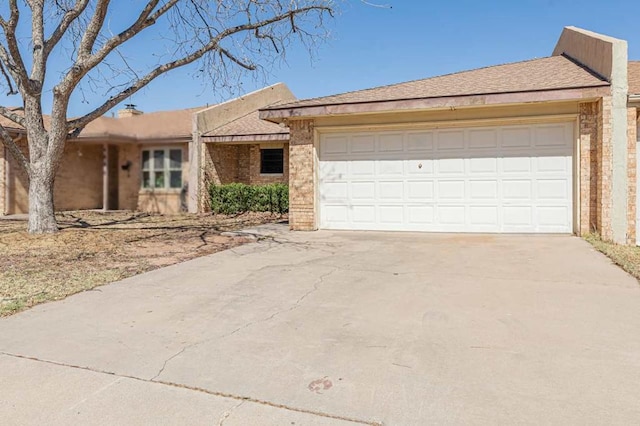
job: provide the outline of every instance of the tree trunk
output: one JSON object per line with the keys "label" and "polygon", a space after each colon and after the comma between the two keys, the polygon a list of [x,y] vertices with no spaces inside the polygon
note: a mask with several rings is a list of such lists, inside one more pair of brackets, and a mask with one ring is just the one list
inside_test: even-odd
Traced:
{"label": "tree trunk", "polygon": [[52,174],[46,168],[41,165],[32,164],[29,186],[29,209],[28,232],[33,234],[58,232],[58,228],[55,216],[53,197],[53,179]]}

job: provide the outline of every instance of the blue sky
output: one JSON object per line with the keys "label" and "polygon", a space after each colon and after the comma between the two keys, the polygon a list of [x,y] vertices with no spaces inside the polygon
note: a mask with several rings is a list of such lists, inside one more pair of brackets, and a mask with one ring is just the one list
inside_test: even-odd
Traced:
{"label": "blue sky", "polygon": [[[391,5],[391,9],[368,6],[357,0],[346,0],[341,3],[341,11],[329,25],[332,33],[330,40],[315,53],[313,62],[301,45],[291,46],[286,64],[270,70],[265,79],[244,78],[239,92],[248,92],[276,82],[285,82],[299,98],[315,97],[438,75],[469,69],[523,60],[550,55],[564,25],[572,25],[628,40],[630,59],[640,59],[640,27],[636,24],[640,12],[640,1],[604,0],[545,0],[447,1],[369,0],[373,3]],[[216,93],[193,77],[194,67],[175,71],[157,80],[129,100],[145,112],[184,108],[220,102],[229,97],[229,93]],[[90,105],[97,105],[99,94],[88,93],[86,105],[75,98],[68,115],[76,115],[87,111]],[[147,39],[132,47],[141,52],[154,40]],[[19,100],[14,97],[8,100],[0,98],[0,102],[16,105]]]}

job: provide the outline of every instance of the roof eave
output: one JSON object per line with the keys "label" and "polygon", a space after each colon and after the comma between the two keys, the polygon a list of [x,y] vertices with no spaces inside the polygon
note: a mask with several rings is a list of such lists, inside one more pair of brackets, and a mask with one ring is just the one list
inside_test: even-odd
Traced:
{"label": "roof eave", "polygon": [[399,111],[422,110],[445,108],[474,107],[493,106],[503,104],[550,102],[594,99],[608,94],[610,85],[606,83],[601,85],[536,91],[516,92],[422,98],[392,100],[352,103],[345,103],[323,104],[284,108],[277,107],[259,110],[259,115],[261,119],[277,123],[290,119],[332,115],[363,114]]}
{"label": "roof eave", "polygon": [[280,133],[276,134],[262,134],[240,135],[231,135],[201,136],[204,143],[226,143],[233,144],[263,142],[289,142],[289,133]]}

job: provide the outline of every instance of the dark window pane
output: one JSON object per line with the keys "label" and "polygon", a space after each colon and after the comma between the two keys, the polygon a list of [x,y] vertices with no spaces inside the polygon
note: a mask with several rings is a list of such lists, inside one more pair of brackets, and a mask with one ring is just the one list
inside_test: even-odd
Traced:
{"label": "dark window pane", "polygon": [[181,169],[182,163],[182,150],[170,150],[170,169]]}
{"label": "dark window pane", "polygon": [[150,172],[146,171],[144,171],[142,175],[142,184],[143,188],[150,188],[151,184],[150,177]]}
{"label": "dark window pane", "polygon": [[282,174],[283,172],[284,152],[282,148],[278,149],[261,149],[261,168],[260,172],[264,174]]}
{"label": "dark window pane", "polygon": [[149,160],[150,156],[150,152],[145,150],[146,151],[142,151],[142,169],[145,170],[149,170],[150,164]]}
{"label": "dark window pane", "polygon": [[156,188],[165,188],[165,176],[164,172],[160,171],[155,173],[154,172],[155,177],[154,186]]}
{"label": "dark window pane", "polygon": [[173,188],[181,188],[182,186],[182,171],[171,171],[170,174],[170,187]]}
{"label": "dark window pane", "polygon": [[157,151],[157,150],[153,152],[154,154],[154,170],[163,170],[164,168],[164,151]]}

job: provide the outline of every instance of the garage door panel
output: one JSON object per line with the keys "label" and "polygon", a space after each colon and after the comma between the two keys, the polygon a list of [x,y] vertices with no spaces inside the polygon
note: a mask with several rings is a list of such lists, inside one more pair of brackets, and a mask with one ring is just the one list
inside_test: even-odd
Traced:
{"label": "garage door panel", "polygon": [[478,149],[497,148],[498,144],[498,129],[474,129],[469,131],[468,136],[468,148],[473,150],[474,149]]}
{"label": "garage door panel", "polygon": [[463,201],[465,197],[465,180],[458,180],[456,181],[439,181],[437,186],[438,194],[437,193],[438,199],[451,200],[458,200]]}
{"label": "garage door panel", "polygon": [[465,223],[465,205],[441,205],[437,207],[438,216],[437,218],[439,224],[448,225],[463,226]]}
{"label": "garage door panel", "polygon": [[527,157],[501,157],[502,168],[502,172],[506,174],[531,173],[533,169],[533,158]]}
{"label": "garage door panel", "polygon": [[363,224],[376,224],[376,205],[353,205],[351,208],[353,222]]}
{"label": "garage door panel", "polygon": [[340,202],[344,202],[348,201],[349,197],[349,193],[348,189],[349,185],[348,182],[326,182],[323,186],[324,190],[323,192],[323,196],[327,201]]}
{"label": "garage door panel", "polygon": [[379,137],[379,151],[389,153],[400,153],[404,152],[403,133],[395,133],[393,134],[381,134]]}
{"label": "garage door panel", "polygon": [[469,158],[469,174],[489,174],[496,175],[498,168],[498,158],[484,158]]}
{"label": "garage door panel", "polygon": [[540,147],[556,147],[571,146],[571,138],[566,136],[569,130],[566,124],[558,124],[556,125],[544,125],[536,127],[535,132],[535,146]]}
{"label": "garage door panel", "polygon": [[349,138],[345,136],[327,136],[323,141],[321,148],[321,156],[326,157],[332,155],[346,155],[348,152],[348,144]]}
{"label": "garage door panel", "polygon": [[[407,216],[407,220],[409,225],[430,225],[434,224],[435,210],[435,205],[406,205]],[[416,227],[412,227],[413,230],[424,230],[425,228]]]}
{"label": "garage door panel", "polygon": [[513,201],[532,200],[533,196],[533,185],[531,180],[502,180],[502,199],[505,201]]}
{"label": "garage door panel", "polygon": [[375,202],[375,187],[376,185],[374,181],[357,181],[355,182],[351,182],[350,186],[351,192],[351,199],[358,201],[364,201]]}
{"label": "garage door panel", "polygon": [[349,162],[348,167],[349,171],[352,176],[361,177],[375,177],[375,163],[372,159],[368,161],[353,161]]}
{"label": "garage door panel", "polygon": [[380,223],[385,224],[404,224],[404,205],[381,205],[378,209],[379,219]]}
{"label": "garage door panel", "polygon": [[437,150],[447,152],[456,151],[463,151],[465,147],[465,139],[463,130],[453,130],[451,131],[439,131],[437,134]]}
{"label": "garage door panel", "polygon": [[434,136],[433,132],[412,132],[407,134],[407,152],[428,152],[433,151],[434,145]]}
{"label": "garage door panel", "polygon": [[414,202],[418,201],[429,202],[434,200],[434,181],[407,181],[407,202]]}
{"label": "garage door panel", "polygon": [[321,228],[335,229],[403,230],[441,232],[554,232],[571,233],[573,224],[573,190],[572,169],[573,123],[560,123],[479,128],[355,133],[321,136],[319,178]]}
{"label": "garage door panel", "polygon": [[496,179],[492,180],[473,180],[469,182],[469,196],[471,200],[494,200],[498,198],[498,183]]}
{"label": "garage door panel", "polygon": [[538,200],[549,200],[553,201],[558,200],[567,200],[570,194],[569,182],[565,179],[542,179],[536,181],[537,189],[537,196]]}
{"label": "garage door panel", "polygon": [[565,156],[546,156],[544,157],[537,157],[537,171],[540,173],[562,173],[564,174],[571,170],[571,164]]}
{"label": "garage door panel", "polygon": [[358,136],[353,136],[349,144],[351,153],[374,153],[376,150],[375,135],[356,135]]}
{"label": "garage door panel", "polygon": [[443,174],[464,175],[465,171],[465,158],[444,158],[437,161],[437,172]]}
{"label": "garage door panel", "polygon": [[388,200],[397,201],[403,201],[404,197],[404,181],[379,181],[378,184],[378,198],[381,202],[390,201]]}
{"label": "garage door panel", "polygon": [[478,226],[489,227],[493,228],[493,232],[497,232],[499,221],[498,217],[499,215],[499,209],[497,205],[477,206],[469,206],[469,223],[474,226]]}
{"label": "garage door panel", "polygon": [[533,228],[533,207],[529,206],[503,206],[503,222],[506,227]]}
{"label": "garage door panel", "polygon": [[514,127],[512,128],[508,128],[502,129],[501,134],[501,141],[500,146],[507,150],[515,148],[530,148],[532,144],[531,127]]}
{"label": "garage door panel", "polygon": [[418,176],[432,175],[434,172],[434,160],[430,159],[413,159],[405,161],[405,170],[408,175],[413,176],[413,175]]}
{"label": "garage door panel", "polygon": [[400,160],[380,160],[376,162],[377,166],[377,176],[404,176],[404,162]]}

